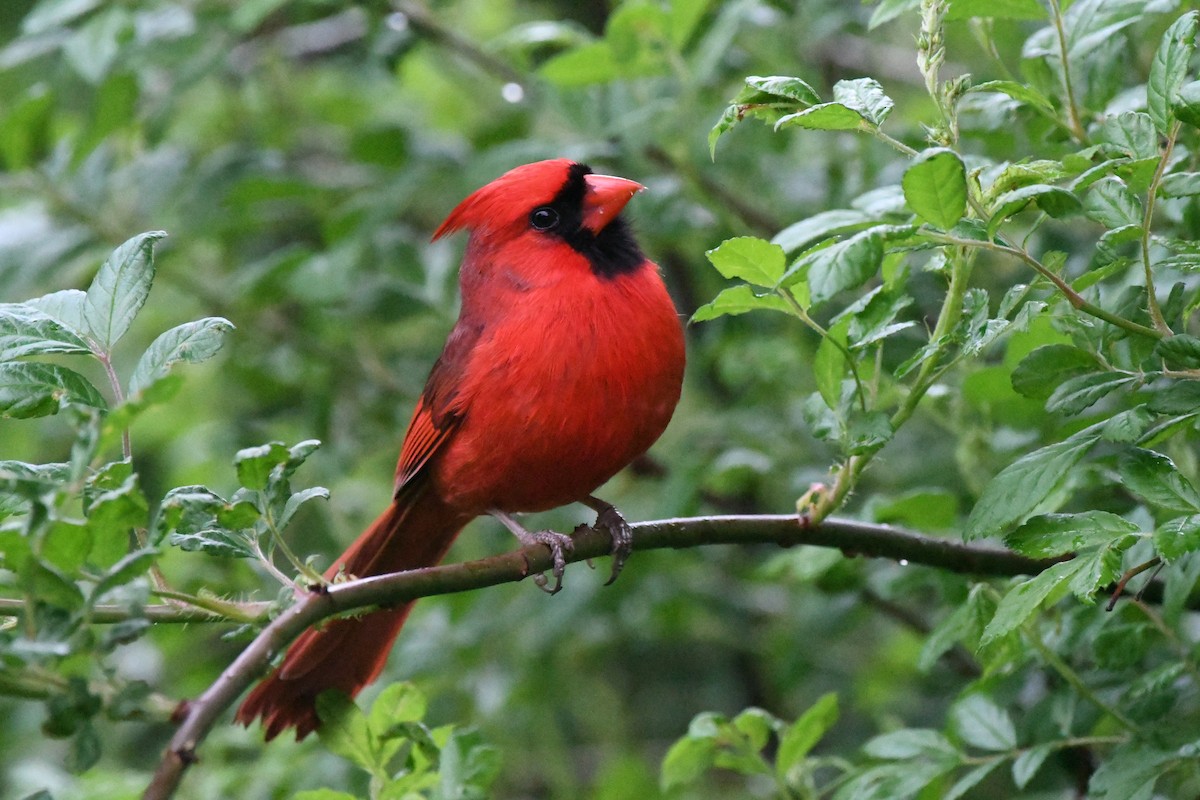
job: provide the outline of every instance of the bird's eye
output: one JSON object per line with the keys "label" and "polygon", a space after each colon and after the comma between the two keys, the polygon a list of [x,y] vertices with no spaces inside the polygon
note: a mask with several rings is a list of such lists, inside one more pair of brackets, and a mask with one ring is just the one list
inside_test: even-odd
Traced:
{"label": "bird's eye", "polygon": [[550,207],[539,207],[532,212],[530,218],[531,225],[536,229],[542,231],[550,230],[558,225],[560,217],[557,211]]}

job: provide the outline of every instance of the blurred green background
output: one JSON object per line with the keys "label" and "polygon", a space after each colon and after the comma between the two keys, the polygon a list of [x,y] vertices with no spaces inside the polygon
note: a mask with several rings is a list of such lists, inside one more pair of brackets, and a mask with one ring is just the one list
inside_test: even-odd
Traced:
{"label": "blurred green background", "polygon": [[[703,254],[731,235],[771,236],[790,223],[898,179],[904,164],[869,137],[738,126],[709,158],[707,133],[747,75],[799,74],[824,93],[838,79],[878,75],[898,104],[891,132],[920,140],[914,116],[931,108],[912,57],[918,18],[911,12],[867,34],[872,7],[841,1],[677,0],[669,4],[453,0],[426,5],[330,0],[5,0],[0,6],[0,300],[10,302],[85,283],[112,247],[142,230],[164,229],[155,288],[125,347],[124,372],[157,332],[189,319],[219,314],[238,326],[215,362],[188,370],[176,400],[143,416],[133,431],[134,460],[149,498],[188,482],[232,490],[235,450],[270,440],[324,442],[296,482],[331,488],[329,504],[310,504],[293,530],[296,550],[333,556],[388,502],[395,456],[416,396],[454,318],[461,237],[430,244],[429,235],[459,199],[513,165],[563,155],[648,186],[628,209],[644,248],[661,266],[682,314],[689,315],[724,285]],[[962,677],[941,664],[922,674],[914,666],[921,641],[891,602],[901,595],[911,610],[961,596],[961,582],[891,564],[867,564],[822,551],[716,547],[636,555],[615,587],[600,588],[607,570],[569,569],[564,592],[551,598],[525,583],[420,603],[385,673],[417,682],[432,698],[430,721],[474,725],[502,754],[497,797],[655,798],[659,761],[696,712],[759,706],[790,720],[830,688],[841,691],[843,715],[830,747],[847,746],[897,722],[936,725]],[[602,492],[633,520],[732,512],[785,512],[824,473],[832,456],[804,432],[800,419],[817,338],[780,316],[756,314],[688,327],[689,367],[683,402],[662,442]],[[0,796],[15,797],[47,787],[59,798],[125,797],[141,789],[169,734],[168,724],[109,726],[103,761],[82,777],[66,772],[61,748],[39,736],[42,706],[0,700]],[[948,514],[924,517],[925,529],[946,526],[992,468],[944,433],[943,420],[970,418],[985,439],[992,410],[968,398],[936,398],[881,457],[849,511],[879,518],[898,492],[929,486]],[[220,726],[184,785],[183,797],[286,798],[299,788],[363,782],[313,742],[262,744],[259,731]],[[119,667],[172,697],[192,696],[210,683],[249,639],[225,640],[218,626],[164,627],[120,652]],[[186,590],[271,598],[274,584],[241,563],[172,551],[161,564],[170,582]],[[62,419],[0,422],[3,458],[62,459],[72,436]],[[450,559],[469,559],[511,547],[509,535],[490,521],[479,521],[456,544]],[[951,27],[949,75],[991,60],[961,23]],[[933,277],[913,277],[921,317],[941,300]],[[999,63],[1019,54],[1018,23],[998,21],[990,41],[1012,44]],[[570,507],[535,520],[562,530],[590,516]],[[992,157],[1022,151],[1018,134],[989,133]],[[718,779],[703,796],[727,797]]]}

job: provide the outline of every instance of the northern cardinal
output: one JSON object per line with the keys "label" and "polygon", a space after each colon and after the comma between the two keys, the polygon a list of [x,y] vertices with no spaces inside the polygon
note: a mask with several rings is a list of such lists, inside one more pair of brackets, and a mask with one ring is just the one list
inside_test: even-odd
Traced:
{"label": "northern cardinal", "polygon": [[[598,511],[597,522],[614,537],[614,578],[630,548],[630,529],[615,509],[591,493],[653,444],[667,426],[680,395],[685,358],[681,322],[655,264],[645,257],[619,212],[643,186],[628,179],[596,174],[587,165],[558,158],[517,167],[471,194],[451,212],[432,238],[467,228],[470,235],[460,273],[461,312],[415,408],[399,457],[392,504],[325,573],[365,576],[436,565],[467,521],[485,513],[497,517],[525,544],[544,543],[553,552],[558,589],[570,538],[550,531],[528,532],[511,515],[581,502]],[[236,717],[246,726],[261,716],[268,740],[292,726],[301,739],[320,724],[314,705],[319,693],[335,688],[352,696],[377,677],[412,604],[336,621],[302,634],[289,649],[280,666],[251,692]]]}

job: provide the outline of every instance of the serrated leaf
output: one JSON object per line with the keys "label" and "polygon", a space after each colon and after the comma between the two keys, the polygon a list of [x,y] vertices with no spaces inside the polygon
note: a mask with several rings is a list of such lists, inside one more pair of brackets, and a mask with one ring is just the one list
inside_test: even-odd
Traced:
{"label": "serrated leaf", "polygon": [[1047,399],[1062,382],[1070,378],[1095,370],[1098,365],[1096,359],[1085,351],[1071,345],[1053,344],[1040,347],[1027,354],[1012,372],[1011,381],[1014,391],[1023,396],[1035,399]]}
{"label": "serrated leaf", "polygon": [[1142,204],[1132,193],[1122,180],[1114,176],[1108,176],[1091,185],[1084,203],[1085,214],[1090,218],[1110,228],[1118,228],[1129,225],[1140,225],[1142,221]]}
{"label": "serrated leaf", "polygon": [[804,277],[809,288],[812,304],[820,304],[842,291],[857,288],[876,274],[883,259],[883,244],[881,236],[873,229],[869,229],[840,242],[808,252],[790,266],[780,282],[785,288]]}
{"label": "serrated leaf", "polygon": [[1097,140],[1104,143],[1104,151],[1110,155],[1123,155],[1135,160],[1140,159],[1156,159],[1159,151],[1158,136],[1155,125],[1150,116],[1142,112],[1127,111],[1105,119],[1098,129],[1096,135]]}
{"label": "serrated leaf", "polygon": [[901,185],[908,205],[921,219],[945,231],[950,229],[965,215],[967,200],[966,172],[964,164],[958,154],[947,148],[931,148],[918,155],[904,173]]}
{"label": "serrated leaf", "polygon": [[181,362],[199,363],[212,357],[224,344],[224,334],[235,328],[228,320],[217,317],[210,317],[179,325],[159,335],[143,354],[135,368],[129,383],[129,393],[131,397],[139,394],[156,382],[167,375],[173,365]]}
{"label": "serrated leaf", "polygon": [[264,445],[241,449],[235,456],[234,462],[239,481],[246,489],[261,490],[266,489],[271,472],[275,467],[285,463],[289,457],[289,450],[280,442],[271,442]]}
{"label": "serrated leaf", "polygon": [[815,105],[821,102],[819,95],[813,87],[799,78],[787,76],[749,76],[744,79],[746,85],[758,91],[790,100],[807,105]]}
{"label": "serrated leaf", "polygon": [[1017,101],[1034,107],[1051,116],[1056,113],[1053,103],[1039,91],[1027,84],[1004,80],[994,80],[977,84],[969,88],[967,92],[995,92],[1004,94]]}
{"label": "serrated leaf", "polygon": [[1146,406],[1149,411],[1159,414],[1190,414],[1200,410],[1200,381],[1194,380],[1178,380],[1155,392],[1149,399]]}
{"label": "serrated leaf", "polygon": [[311,487],[295,493],[289,496],[277,522],[277,526],[281,529],[287,526],[289,522],[301,505],[315,498],[328,499],[330,495],[329,490],[324,487]]}
{"label": "serrated leaf", "polygon": [[333,689],[321,693],[316,699],[316,710],[321,723],[317,730],[318,737],[326,748],[370,772],[374,772],[380,765],[376,764],[375,743],[371,734],[367,718],[355,703],[344,693]]}
{"label": "serrated leaf", "polygon": [[951,722],[955,730],[964,742],[981,749],[992,751],[1006,751],[1016,747],[1017,741],[1015,726],[1009,713],[985,695],[976,693],[970,695],[954,704],[950,712]]}
{"label": "serrated leaf", "polygon": [[383,731],[399,723],[418,722],[424,718],[427,708],[426,696],[413,684],[406,682],[390,684],[380,693],[373,703],[367,717],[370,730]]}
{"label": "serrated leaf", "polygon": [[119,586],[123,585],[147,573],[151,565],[157,560],[159,553],[156,548],[144,548],[128,554],[107,570],[96,584],[90,596],[89,603],[93,604],[102,598],[104,594]]}
{"label": "serrated leaf", "polygon": [[1004,220],[1019,212],[1032,203],[1051,216],[1058,218],[1074,213],[1081,208],[1081,203],[1074,193],[1060,187],[1044,184],[1033,184],[1007,191],[998,196],[994,202],[992,216],[989,222],[989,231],[994,232]]}
{"label": "serrated leaf", "polygon": [[1118,470],[1123,485],[1143,498],[1153,506],[1188,514],[1200,512],[1200,495],[1195,488],[1179,471],[1169,457],[1151,450],[1139,448],[1131,448],[1118,459]]}
{"label": "serrated leaf", "polygon": [[1170,366],[1175,368],[1190,369],[1200,368],[1200,338],[1184,334],[1178,334],[1160,340],[1156,343],[1154,352]]}
{"label": "serrated leaf", "polygon": [[76,404],[104,410],[108,406],[99,391],[79,373],[55,364],[16,361],[0,363],[0,417],[27,418],[56,414],[64,404]]}
{"label": "serrated leaf", "polygon": [[685,786],[693,782],[712,766],[717,752],[717,744],[714,738],[693,736],[689,735],[677,740],[669,749],[663,760],[660,775],[660,784],[664,792],[670,791],[676,787]]}
{"label": "serrated leaf", "polygon": [[1173,753],[1164,752],[1139,742],[1117,745],[1092,774],[1088,783],[1087,797],[1091,800],[1150,800],[1153,795],[1155,783],[1165,771],[1160,766],[1173,757]]}
{"label": "serrated leaf", "polygon": [[1120,372],[1102,372],[1072,377],[1062,382],[1049,397],[1046,403],[1046,411],[1061,413],[1069,416],[1080,413],[1110,393],[1137,380],[1138,376]]}
{"label": "serrated leaf", "polygon": [[762,287],[773,287],[784,274],[786,263],[785,253],[779,245],[754,237],[738,237],[725,241],[716,248],[706,252],[706,256],[716,269],[726,278],[743,280],[748,283]]}
{"label": "serrated leaf", "polygon": [[1035,746],[1021,753],[1013,762],[1011,770],[1014,783],[1019,789],[1023,789],[1036,774],[1049,755],[1055,751],[1054,745],[1048,743]]}
{"label": "serrated leaf", "polygon": [[1033,517],[1016,530],[1005,537],[1005,544],[1015,551],[1034,558],[1055,557],[1088,547],[1097,546],[1127,535],[1138,533],[1140,529],[1136,524],[1109,512],[1094,510],[1071,514],[1049,514]]}
{"label": "serrated leaf", "polygon": [[23,588],[35,600],[64,609],[72,611],[84,606],[84,595],[77,585],[57,568],[35,557],[26,559],[20,577]]}
{"label": "serrated leaf", "polygon": [[807,248],[825,239],[856,232],[879,223],[877,219],[859,210],[853,209],[836,209],[821,212],[788,226],[773,237],[772,242],[782,247],[787,254]]}
{"label": "serrated leaf", "polygon": [[1185,555],[1200,550],[1200,514],[1193,514],[1170,520],[1159,526],[1154,533],[1153,541],[1158,554],[1168,563],[1172,563]]}
{"label": "serrated leaf", "polygon": [[863,746],[864,754],[878,759],[904,761],[922,757],[959,759],[959,749],[942,733],[933,729],[907,728],[878,735],[867,741]]}
{"label": "serrated leaf", "polygon": [[155,242],[166,236],[164,231],[152,231],[132,237],[117,248],[101,266],[86,293],[83,306],[83,320],[87,332],[107,351],[124,335],[144,303],[154,278],[153,246]]}
{"label": "serrated leaf", "polygon": [[837,409],[840,401],[842,380],[848,370],[847,357],[844,351],[846,343],[846,331],[849,325],[848,321],[843,321],[830,328],[821,340],[813,359],[812,370],[818,390],[827,407],[833,410]]}
{"label": "serrated leaf", "polygon": [[750,286],[742,285],[723,289],[713,300],[698,309],[691,318],[691,322],[702,322],[728,315],[737,315],[758,310],[769,310],[790,313],[791,309],[786,300],[774,293],[769,293],[761,295],[755,294]]}
{"label": "serrated leaf", "polygon": [[1095,443],[1097,434],[1088,429],[1087,435],[1078,434],[1025,455],[1004,469],[988,483],[967,520],[964,538],[972,540],[1000,533],[1035,513],[1052,492],[1065,481],[1074,467]]}
{"label": "serrated leaf", "polygon": [[1160,135],[1167,135],[1173,118],[1173,108],[1178,101],[1180,90],[1186,78],[1187,70],[1196,46],[1196,36],[1200,15],[1194,10],[1179,17],[1164,33],[1152,61],[1146,87],[1148,113]]}
{"label": "serrated leaf", "polygon": [[820,698],[782,733],[776,757],[776,770],[778,775],[785,778],[791,770],[800,766],[806,756],[825,734],[836,722],[839,716],[837,694],[828,692]]}
{"label": "serrated leaf", "polygon": [[1166,197],[1186,197],[1200,195],[1200,172],[1178,172],[1165,175],[1159,186],[1159,193]]}
{"label": "serrated leaf", "polygon": [[1065,584],[1081,570],[1081,564],[1074,560],[1055,564],[1033,577],[1010,589],[1001,600],[992,619],[986,626],[980,639],[981,647],[1012,632],[1022,625],[1051,597],[1056,601],[1064,595]]}
{"label": "serrated leaf", "polygon": [[833,100],[860,113],[865,120],[876,127],[881,126],[891,112],[895,102],[883,92],[881,85],[874,78],[859,78],[850,80],[840,80],[833,86]]}
{"label": "serrated leaf", "polygon": [[86,328],[83,318],[83,312],[86,295],[83,291],[75,289],[68,289],[55,292],[25,302],[25,304],[49,316],[72,332],[80,336],[84,335]]}
{"label": "serrated leaf", "polygon": [[798,127],[815,130],[855,130],[867,123],[860,112],[838,102],[826,102],[782,117],[773,125],[777,131],[787,127]]}
{"label": "serrated leaf", "polygon": [[34,355],[62,353],[89,353],[86,342],[45,312],[25,304],[0,304],[0,361],[7,361]]}

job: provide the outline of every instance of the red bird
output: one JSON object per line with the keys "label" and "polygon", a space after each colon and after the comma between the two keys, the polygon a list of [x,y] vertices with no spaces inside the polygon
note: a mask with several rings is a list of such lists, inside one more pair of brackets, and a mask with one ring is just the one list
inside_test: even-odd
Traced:
{"label": "red bird", "polygon": [[[559,585],[570,538],[550,531],[528,532],[511,515],[581,502],[593,508],[614,539],[614,579],[630,547],[630,529],[613,507],[591,493],[651,446],[667,425],[680,396],[685,357],[681,323],[655,264],[645,257],[619,212],[643,186],[627,179],[594,174],[587,165],[558,158],[517,167],[465,198],[436,231],[434,239],[464,228],[471,232],[460,274],[461,311],[413,414],[397,465],[393,503],[326,572],[327,579],[343,573],[359,577],[437,565],[467,521],[485,513],[500,519],[524,544],[543,543],[552,550]],[[412,604],[334,621],[300,635],[278,668],[251,692],[236,716],[245,725],[261,717],[269,740],[290,726],[301,739],[319,725],[314,703],[319,693],[335,688],[352,696],[377,677]]]}

